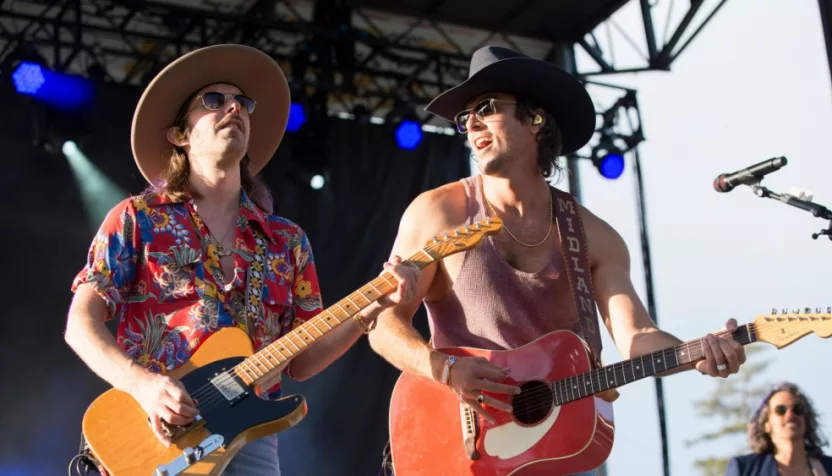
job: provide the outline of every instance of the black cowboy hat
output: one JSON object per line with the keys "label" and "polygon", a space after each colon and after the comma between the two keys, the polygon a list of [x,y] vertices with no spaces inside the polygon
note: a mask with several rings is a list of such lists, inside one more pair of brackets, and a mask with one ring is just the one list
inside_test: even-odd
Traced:
{"label": "black cowboy hat", "polygon": [[467,101],[481,94],[491,92],[502,92],[529,97],[554,117],[563,137],[563,155],[572,153],[583,147],[592,138],[596,122],[594,105],[584,86],[573,76],[550,63],[529,57],[507,48],[496,46],[486,46],[475,51],[471,60],[468,79],[436,97],[425,110],[454,123],[454,116],[464,108]]}

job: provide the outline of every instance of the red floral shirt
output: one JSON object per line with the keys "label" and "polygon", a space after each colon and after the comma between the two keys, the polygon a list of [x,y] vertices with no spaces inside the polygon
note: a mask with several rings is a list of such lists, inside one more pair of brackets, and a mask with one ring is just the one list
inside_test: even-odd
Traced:
{"label": "red floral shirt", "polygon": [[[237,221],[234,251],[234,279],[226,284],[219,263],[219,256],[206,227],[199,217],[193,201],[173,202],[155,194],[136,196],[123,200],[110,211],[92,242],[86,265],[72,283],[73,293],[81,283],[91,283],[109,307],[108,319],[119,319],[117,342],[128,354],[146,368],[156,372],[167,372],[184,364],[206,339],[223,327],[236,326],[246,330],[245,293],[247,271],[254,256],[256,237],[252,227],[259,227],[268,244],[260,308],[251,336],[255,352],[322,311],[319,286],[310,244],[302,229],[288,220],[264,213],[243,192]],[[277,383],[263,395],[268,398],[279,398],[281,386]]]}

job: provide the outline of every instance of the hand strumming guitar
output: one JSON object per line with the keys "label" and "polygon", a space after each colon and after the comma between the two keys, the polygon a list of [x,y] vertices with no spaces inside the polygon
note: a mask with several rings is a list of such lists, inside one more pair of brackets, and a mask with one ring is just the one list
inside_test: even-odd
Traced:
{"label": "hand strumming guitar", "polygon": [[162,425],[163,420],[169,424],[182,426],[191,423],[198,413],[195,402],[188,394],[181,382],[168,376],[147,372],[140,377],[129,393],[140,405],[150,418],[150,426],[157,438],[166,446],[170,446],[170,439],[165,436]]}
{"label": "hand strumming guitar", "polygon": [[512,395],[520,394],[520,387],[496,382],[508,378],[510,370],[502,368],[493,364],[483,357],[464,357],[458,359],[450,368],[448,384],[460,398],[464,402],[491,423],[495,422],[494,417],[484,410],[481,404],[486,404],[497,409],[508,412],[512,411],[512,407],[508,404],[480,392],[483,391]]}

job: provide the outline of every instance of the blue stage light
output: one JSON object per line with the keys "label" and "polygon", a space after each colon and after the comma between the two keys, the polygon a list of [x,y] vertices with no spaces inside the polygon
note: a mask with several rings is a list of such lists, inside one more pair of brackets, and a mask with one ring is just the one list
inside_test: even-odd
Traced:
{"label": "blue stage light", "polygon": [[51,70],[39,64],[31,62],[21,62],[12,74],[12,79],[18,93],[29,95],[43,102],[56,107],[66,109],[74,109],[83,106],[92,98],[93,90],[91,83],[83,77],[58,73]]}
{"label": "blue stage light", "polygon": [[602,176],[609,179],[617,179],[623,173],[625,161],[623,155],[619,153],[608,153],[598,161],[597,167]]}
{"label": "blue stage light", "polygon": [[290,112],[288,121],[287,126],[287,131],[292,133],[296,132],[303,126],[306,121],[305,111],[302,105],[297,103],[292,103],[290,108]]}
{"label": "blue stage light", "polygon": [[397,143],[400,148],[407,150],[414,150],[422,140],[422,134],[421,125],[417,122],[409,120],[403,120],[396,129],[395,134]]}

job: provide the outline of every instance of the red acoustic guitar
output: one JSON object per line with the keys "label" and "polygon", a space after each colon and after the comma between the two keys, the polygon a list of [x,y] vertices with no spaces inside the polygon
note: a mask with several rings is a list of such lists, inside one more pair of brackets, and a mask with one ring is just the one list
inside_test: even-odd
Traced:
{"label": "red acoustic guitar", "polygon": [[[394,388],[390,406],[390,429],[393,466],[396,476],[489,476],[506,475],[521,476],[566,475],[596,469],[608,458],[613,444],[614,428],[612,403],[600,397],[618,387],[704,358],[701,339],[600,368],[592,369],[588,348],[581,338],[569,331],[555,331],[519,348],[507,351],[492,351],[470,348],[445,348],[443,352],[459,356],[482,356],[499,366],[512,368],[507,382],[521,387],[521,394],[514,396],[491,394],[495,398],[509,402],[513,408],[511,414],[484,406],[497,420],[496,424],[489,423],[460,401],[450,389],[431,380],[403,372]],[[743,345],[755,342],[767,342],[780,349],[813,332],[824,339],[832,335],[832,308],[827,308],[826,313],[816,312],[772,314],[758,316],[754,322],[739,327],[730,337]]]}

